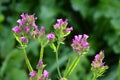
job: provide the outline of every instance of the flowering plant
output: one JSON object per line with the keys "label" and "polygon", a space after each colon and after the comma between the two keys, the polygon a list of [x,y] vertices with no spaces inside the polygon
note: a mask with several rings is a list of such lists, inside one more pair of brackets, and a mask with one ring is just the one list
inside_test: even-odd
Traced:
{"label": "flowering plant", "polygon": [[[66,20],[61,19],[57,19],[57,23],[53,26],[55,31],[48,34],[45,33],[45,31],[44,26],[41,26],[40,30],[35,23],[35,21],[38,19],[35,16],[35,14],[31,15],[26,14],[22,13],[21,15],[21,19],[18,19],[17,21],[18,23],[19,24],[11,29],[13,30],[15,39],[18,41],[23,51],[24,59],[25,57],[26,64],[28,68],[30,73],[29,74],[29,80],[52,80],[48,77],[50,73],[45,68],[46,64],[44,64],[43,59],[44,53],[44,49],[46,46],[50,46],[50,48],[52,48],[55,54],[56,60],[56,62],[58,74],[59,77],[57,78],[60,80],[68,80],[70,75],[74,70],[79,62],[81,57],[88,52],[89,48],[90,47],[88,42],[87,41],[87,40],[89,36],[85,34],[81,35],[75,35],[74,40],[73,38],[72,43],[71,45],[73,49],[73,50],[76,54],[76,58],[72,61],[72,63],[67,66],[64,72],[64,74],[61,74],[59,67],[59,55],[58,57],[59,52],[59,48],[61,44],[63,44],[66,37],[67,36],[70,34],[73,29],[73,27],[67,27],[68,23],[68,22],[67,18]],[[30,62],[27,56],[26,51],[27,46],[29,43],[31,39],[38,40],[40,44],[40,56],[38,62],[38,64],[36,66],[37,71],[35,71],[30,63]],[[94,60],[91,65],[92,66],[91,69],[93,72],[93,80],[95,80],[104,73],[107,68],[108,68],[102,60],[103,60],[104,56],[104,52],[102,51],[98,54],[96,55]]]}

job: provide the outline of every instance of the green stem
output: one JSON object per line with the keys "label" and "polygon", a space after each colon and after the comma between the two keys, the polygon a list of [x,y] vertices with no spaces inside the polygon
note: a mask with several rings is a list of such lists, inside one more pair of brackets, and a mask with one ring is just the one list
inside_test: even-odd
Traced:
{"label": "green stem", "polygon": [[58,43],[56,52],[55,53],[56,57],[56,61],[58,74],[61,80],[61,78],[62,78],[59,67],[58,58],[58,51],[60,44],[61,43]]}
{"label": "green stem", "polygon": [[65,75],[65,77],[69,76],[73,71],[76,67],[80,59],[80,56],[77,56],[76,58],[70,66],[67,71]]}
{"label": "green stem", "polygon": [[92,80],[97,80],[97,78],[96,74],[94,74]]}
{"label": "green stem", "polygon": [[30,63],[26,53],[25,47],[22,45],[23,52],[26,63],[29,70],[31,73],[33,70],[33,69]]}
{"label": "green stem", "polygon": [[41,45],[40,57],[39,60],[42,60],[43,58],[44,47]]}
{"label": "green stem", "polygon": [[42,76],[43,68],[39,69],[38,70],[38,74],[40,78]]}
{"label": "green stem", "polygon": [[[39,60],[40,61],[44,60],[43,59],[44,47],[41,43],[40,55]],[[43,68],[39,69],[38,70],[38,75],[41,77],[43,70]]]}

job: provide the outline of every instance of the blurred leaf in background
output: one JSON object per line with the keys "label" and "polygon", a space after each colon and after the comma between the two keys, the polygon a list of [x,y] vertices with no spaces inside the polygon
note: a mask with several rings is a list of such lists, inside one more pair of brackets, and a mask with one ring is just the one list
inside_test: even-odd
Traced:
{"label": "blurred leaf in background", "polygon": [[[39,27],[43,25],[44,26],[45,26],[46,33],[51,32],[55,23],[57,18],[61,18],[66,19],[66,17],[69,21],[69,26],[73,26],[74,27],[74,31],[67,37],[65,41],[66,43],[65,45],[61,45],[60,54],[60,68],[62,71],[65,69],[65,65],[67,62],[68,58],[74,54],[70,46],[73,36],[79,34],[87,34],[90,36],[89,39],[90,45],[91,47],[89,52],[86,56],[82,57],[81,61],[77,68],[76,69],[72,76],[71,74],[70,80],[90,80],[92,75],[90,71],[90,63],[91,63],[93,59],[93,55],[97,53],[102,49],[104,49],[106,57],[105,58],[106,64],[110,67],[105,74],[103,78],[100,78],[100,80],[104,79],[107,80],[116,80],[117,76],[116,70],[117,70],[118,59],[120,55],[120,14],[120,0],[46,0],[48,1],[42,0],[35,0],[37,1],[29,0],[0,0],[0,72],[2,71],[2,73],[0,73],[0,78],[2,80],[19,80],[22,76],[22,80],[27,80],[28,76],[28,72],[23,58],[22,53],[17,42],[15,40],[13,36],[12,27],[16,26],[17,22],[15,21],[20,18],[20,14],[24,12],[25,13],[31,14],[35,13],[38,18],[37,22],[36,23]],[[44,63],[47,64],[46,70],[47,68],[50,73],[50,77],[54,80],[58,79],[57,78],[56,67],[54,57],[54,52],[48,47],[46,47],[45,50]],[[37,63],[40,49],[39,43],[35,41],[31,41],[28,46],[27,50],[30,61],[33,65],[34,69]],[[113,75],[113,73],[116,73],[116,74]]]}

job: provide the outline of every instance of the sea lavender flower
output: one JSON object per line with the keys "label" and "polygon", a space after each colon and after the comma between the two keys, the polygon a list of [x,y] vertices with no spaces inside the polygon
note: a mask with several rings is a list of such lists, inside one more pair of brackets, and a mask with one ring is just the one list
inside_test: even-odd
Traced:
{"label": "sea lavender flower", "polygon": [[[36,37],[38,38],[40,35],[40,30],[38,30],[38,27],[35,23],[36,18],[37,19],[35,16],[35,14],[31,15],[26,14],[22,13],[21,15],[21,19],[18,19],[17,21],[18,23],[19,24],[12,29],[15,33],[16,34],[20,33],[22,34],[16,35],[19,37],[20,41],[24,42],[25,43],[29,42],[28,41],[28,39],[37,38]],[[26,36],[27,38],[27,39],[25,38]],[[21,32],[22,32],[23,33],[21,33]],[[24,35],[24,36],[23,37],[23,35]],[[22,37],[21,38],[21,36],[22,36]]]}
{"label": "sea lavender flower", "polygon": [[11,29],[16,33],[20,33],[22,29],[18,26],[16,26]]}
{"label": "sea lavender flower", "polygon": [[44,26],[41,26],[40,31],[44,32],[45,31]]}
{"label": "sea lavender flower", "polygon": [[24,37],[20,37],[20,41],[24,43],[28,43],[28,39]]}
{"label": "sea lavender flower", "polygon": [[61,29],[59,28],[65,29],[68,23],[68,20],[67,19],[63,21],[62,19],[57,19],[57,22],[54,26],[55,29]]}
{"label": "sea lavender flower", "polygon": [[91,64],[93,68],[97,68],[104,67],[105,66],[105,62],[102,62],[102,61],[104,58],[104,52],[102,51],[101,50],[100,54],[96,54],[94,60],[93,62],[92,60],[92,64]]}
{"label": "sea lavender flower", "polygon": [[67,28],[68,23],[68,19],[62,20],[64,19],[57,19],[57,23],[54,25],[55,33],[55,34],[58,39],[58,41],[62,42],[63,41],[65,40],[65,37],[69,35],[73,29],[73,27],[71,27]]}
{"label": "sea lavender flower", "polygon": [[17,21],[20,27],[22,27],[24,29],[26,26],[30,28],[34,28],[33,29],[29,29],[31,30],[35,29],[35,31],[38,27],[35,23],[36,18],[37,19],[35,16],[35,14],[31,15],[26,14],[22,13],[21,15],[21,19],[18,19]]}
{"label": "sea lavender flower", "polygon": [[44,62],[40,60],[37,65],[37,67],[36,65],[37,69],[44,67],[43,63]]}
{"label": "sea lavender flower", "polygon": [[29,27],[27,25],[24,29],[26,34],[28,34],[30,31]]}
{"label": "sea lavender flower", "polygon": [[66,28],[66,32],[71,32],[73,29],[73,27],[69,27],[71,28]]}
{"label": "sea lavender flower", "polygon": [[77,35],[79,36],[76,35],[73,40],[71,45],[73,49],[78,55],[82,55],[84,52],[88,51],[89,47],[89,43],[87,41],[88,35],[84,34],[85,35]]}
{"label": "sea lavender flower", "polygon": [[54,33],[51,33],[47,35],[48,40],[50,40],[50,41],[54,39],[55,38]]}
{"label": "sea lavender flower", "polygon": [[28,76],[33,77],[37,75],[37,72],[35,71],[33,71],[28,74],[30,75]]}
{"label": "sea lavender flower", "polygon": [[44,70],[42,76],[47,78],[49,74],[50,73],[46,70]]}
{"label": "sea lavender flower", "polygon": [[40,79],[38,80],[47,80],[49,73],[47,70],[44,70]]}
{"label": "sea lavender flower", "polygon": [[40,29],[40,36],[43,38],[45,35],[45,30],[44,26],[41,26]]}
{"label": "sea lavender flower", "polygon": [[91,70],[93,71],[93,74],[99,77],[99,76],[103,76],[101,75],[106,71],[104,70],[108,69],[108,66],[104,64],[106,63],[104,61],[103,63],[104,55],[104,51],[102,51],[98,54],[96,54],[94,59],[91,64],[92,68],[91,66]]}

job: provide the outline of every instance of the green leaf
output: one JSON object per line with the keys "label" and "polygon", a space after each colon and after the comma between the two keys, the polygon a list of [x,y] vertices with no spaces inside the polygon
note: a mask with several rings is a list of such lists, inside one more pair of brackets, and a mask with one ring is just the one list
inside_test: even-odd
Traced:
{"label": "green leaf", "polygon": [[112,27],[117,31],[115,32],[119,32],[120,34],[120,17],[117,19],[112,19],[111,21]]}
{"label": "green leaf", "polygon": [[27,51],[28,52],[32,52],[36,57],[39,53],[38,48],[40,44],[38,41],[32,41],[28,44]]}
{"label": "green leaf", "polygon": [[89,5],[88,7],[89,3],[89,0],[70,0],[72,5],[72,8],[76,11],[78,11],[81,15],[82,13],[83,18],[86,18],[88,14],[88,9]]}
{"label": "green leaf", "polygon": [[0,14],[0,23],[3,22],[5,18],[3,14]]}
{"label": "green leaf", "polygon": [[27,80],[28,79],[27,76],[26,72],[23,70],[17,68],[13,68],[7,72],[6,77],[4,77],[4,80],[22,80],[20,79],[24,80]]}

